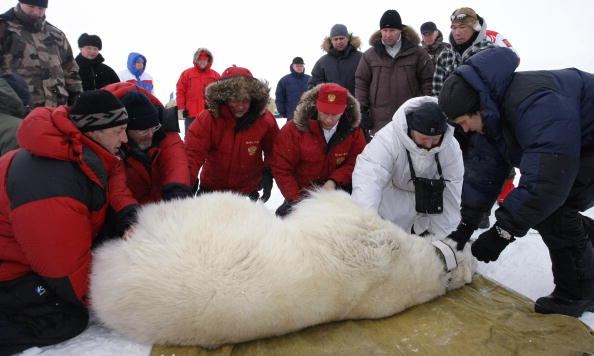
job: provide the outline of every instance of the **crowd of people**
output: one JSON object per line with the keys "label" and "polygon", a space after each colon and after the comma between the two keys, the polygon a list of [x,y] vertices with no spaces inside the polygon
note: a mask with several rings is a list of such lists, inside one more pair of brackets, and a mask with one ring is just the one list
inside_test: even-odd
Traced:
{"label": "crowd of people", "polygon": [[[15,353],[30,347],[54,344],[79,334],[88,325],[88,282],[93,248],[106,239],[126,237],[126,230],[133,228],[139,207],[148,203],[187,198],[216,191],[234,192],[254,201],[268,201],[275,181],[285,201],[275,211],[283,219],[313,189],[340,189],[352,194],[353,200],[406,230],[420,236],[448,236],[461,250],[498,202],[494,224],[472,243],[472,254],[482,262],[495,261],[505,247],[534,227],[541,235],[550,252],[555,290],[535,302],[535,312],[577,316],[594,309],[594,222],[580,213],[594,206],[594,75],[575,69],[551,71],[516,72],[520,57],[502,35],[488,28],[485,19],[466,6],[451,13],[449,44],[433,21],[424,22],[419,32],[404,24],[397,10],[388,10],[379,16],[379,27],[369,38],[370,49],[360,52],[361,40],[342,24],[334,24],[322,44],[325,53],[314,65],[309,77],[302,57],[292,59],[289,74],[280,79],[276,89],[276,108],[287,121],[281,129],[269,108],[270,87],[244,67],[232,66],[219,73],[213,69],[213,55],[206,47],[195,50],[190,68],[182,71],[176,85],[176,106],[165,108],[153,94],[153,78],[146,72],[147,58],[138,52],[129,53],[126,69],[118,74],[102,58],[100,36],[84,33],[77,39],[80,52],[75,58],[64,33],[46,21],[47,0],[22,0],[0,17],[0,326],[0,355]],[[518,188],[510,187],[516,167],[521,173]],[[178,124],[182,119],[185,125],[183,141]]]}

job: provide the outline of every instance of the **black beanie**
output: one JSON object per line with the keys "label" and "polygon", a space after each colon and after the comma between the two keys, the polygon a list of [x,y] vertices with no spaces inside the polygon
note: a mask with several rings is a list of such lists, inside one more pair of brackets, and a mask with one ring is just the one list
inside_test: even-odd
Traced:
{"label": "black beanie", "polygon": [[128,115],[123,105],[113,94],[107,91],[99,89],[99,90],[86,91],[81,94],[71,108],[69,117],[78,128],[82,132],[97,130],[113,127],[128,123]]}
{"label": "black beanie", "polygon": [[403,29],[403,25],[399,13],[395,10],[387,10],[382,16],[380,22],[380,30],[386,28]]}
{"label": "black beanie", "polygon": [[293,57],[292,64],[304,64],[304,60],[300,57],[295,57],[294,59]]}
{"label": "black beanie", "polygon": [[28,4],[29,5],[36,6],[44,8],[47,8],[48,6],[48,0],[19,0],[20,3]]}
{"label": "black beanie", "polygon": [[462,77],[456,74],[452,74],[445,81],[439,95],[439,105],[441,109],[446,115],[450,121],[452,121],[461,116],[474,113],[480,111],[480,100],[478,92],[471,87]]}
{"label": "black beanie", "polygon": [[145,130],[159,125],[159,117],[157,109],[147,96],[138,90],[134,90],[127,93],[121,100],[122,103],[125,107],[128,113],[129,119],[127,129],[134,130]]}
{"label": "black beanie", "polygon": [[437,103],[433,102],[427,102],[422,104],[417,108],[406,114],[406,119],[408,128],[419,132],[428,136],[435,136],[444,134],[447,128],[446,116],[444,114],[440,109]]}
{"label": "black beanie", "polygon": [[26,83],[22,78],[22,77],[17,74],[13,73],[5,73],[1,75],[0,74],[0,78],[5,80],[7,83],[14,91],[20,99],[22,103],[26,106],[30,104],[31,96]]}
{"label": "black beanie", "polygon": [[95,35],[89,35],[86,33],[84,33],[79,37],[78,42],[78,47],[81,48],[85,46],[92,46],[97,47],[100,51],[102,48],[102,42],[99,36]]}

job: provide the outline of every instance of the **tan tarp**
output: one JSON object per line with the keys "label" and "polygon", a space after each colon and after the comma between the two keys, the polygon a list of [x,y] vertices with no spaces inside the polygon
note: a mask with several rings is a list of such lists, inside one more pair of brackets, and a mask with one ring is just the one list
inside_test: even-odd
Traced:
{"label": "tan tarp", "polygon": [[577,319],[558,315],[542,315],[534,313],[532,301],[482,276],[477,276],[470,285],[428,303],[417,306],[391,317],[379,320],[367,320],[338,322],[312,327],[287,335],[223,347],[209,351],[199,347],[177,347],[153,346],[150,356],[247,355],[455,355],[552,355],[582,355],[594,352],[594,337],[589,327]]}

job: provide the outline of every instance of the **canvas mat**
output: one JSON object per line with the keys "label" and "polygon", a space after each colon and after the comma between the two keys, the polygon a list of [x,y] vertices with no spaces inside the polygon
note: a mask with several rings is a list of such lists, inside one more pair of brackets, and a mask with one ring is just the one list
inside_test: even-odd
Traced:
{"label": "canvas mat", "polygon": [[207,350],[197,346],[193,347],[153,346],[150,356],[179,356],[276,355],[463,355],[549,355],[553,356],[594,354],[594,333],[578,319],[557,315],[542,315],[533,312],[533,302],[485,277],[477,275],[471,284],[428,303],[416,306],[394,316],[378,320],[344,321],[315,326],[290,334],[233,345],[227,345],[214,350]]}

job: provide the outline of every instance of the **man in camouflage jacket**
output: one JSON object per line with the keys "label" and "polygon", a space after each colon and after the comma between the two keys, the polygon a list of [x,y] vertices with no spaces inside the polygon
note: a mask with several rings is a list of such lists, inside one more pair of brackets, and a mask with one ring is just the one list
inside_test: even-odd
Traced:
{"label": "man in camouflage jacket", "polygon": [[31,105],[34,107],[41,106],[53,107],[58,105],[71,104],[82,91],[82,85],[78,72],[78,66],[74,59],[71,47],[64,33],[60,30],[46,21],[45,12],[47,5],[47,0],[20,0],[16,6],[0,16],[0,72],[13,72],[18,74],[25,80],[32,95]]}

